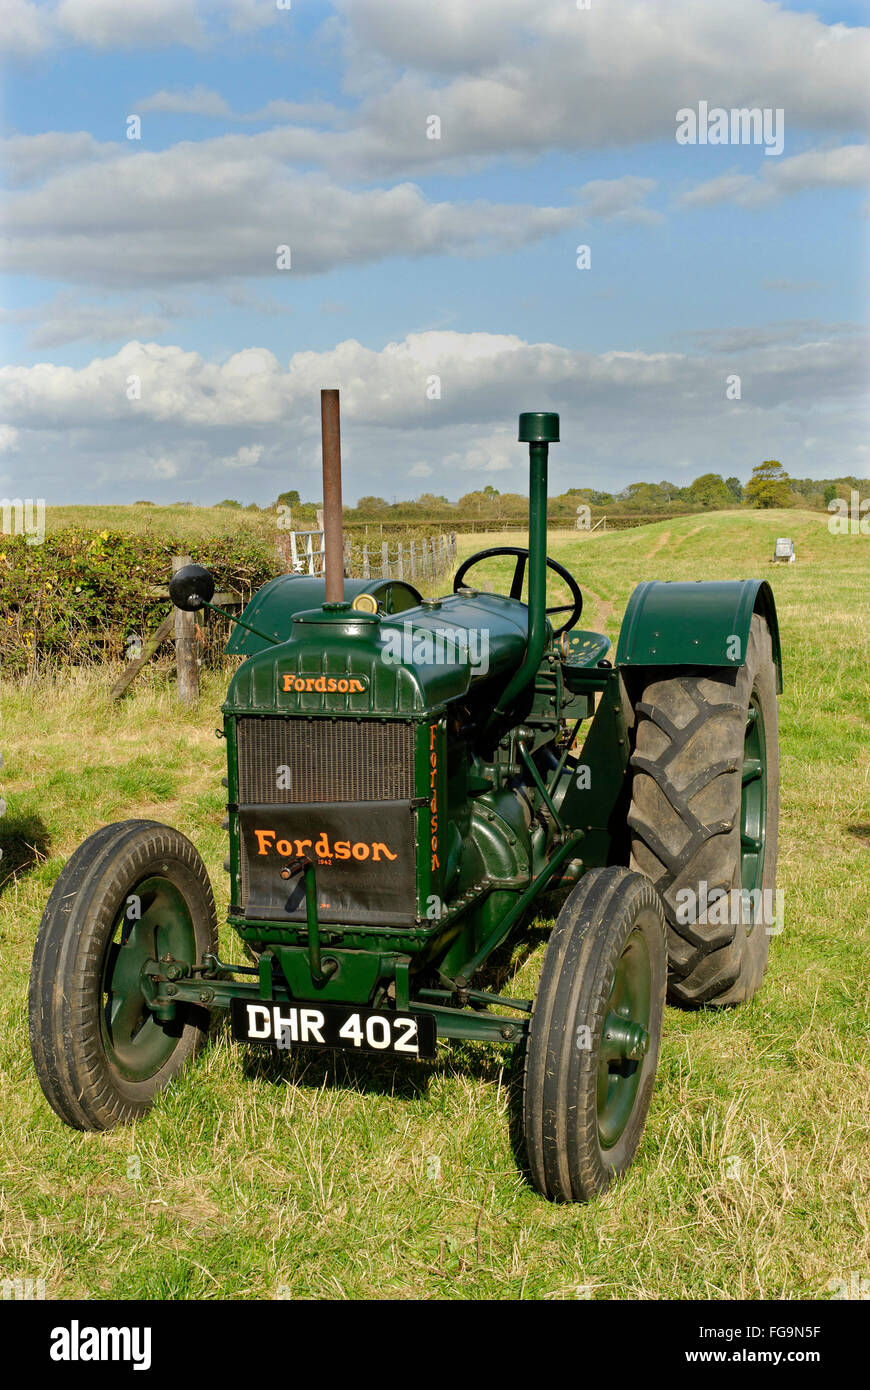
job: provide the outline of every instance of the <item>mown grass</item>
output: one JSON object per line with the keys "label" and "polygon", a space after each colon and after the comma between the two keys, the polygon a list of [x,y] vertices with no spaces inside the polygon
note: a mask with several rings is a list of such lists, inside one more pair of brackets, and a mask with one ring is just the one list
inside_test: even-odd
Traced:
{"label": "mown grass", "polygon": [[[415,1066],[315,1057],[274,1059],[236,1048],[219,1025],[207,1051],[137,1126],[104,1134],[74,1134],[51,1114],[36,1083],[27,1045],[26,988],[32,946],[49,889],[74,846],[103,822],[144,814],[178,826],[201,848],[224,911],[223,746],[214,736],[224,677],[209,674],[197,710],[179,709],[162,672],[145,672],[123,704],[108,703],[109,670],[2,688],[0,736],[8,813],[0,822],[0,950],[3,974],[0,1061],[0,1276],[45,1279],[49,1298],[366,1298],[828,1298],[835,1280],[870,1276],[868,1217],[868,900],[870,896],[870,667],[866,622],[870,540],[831,536],[817,515],[790,512],[689,517],[611,536],[556,535],[550,553],[574,570],[587,594],[583,623],[615,637],[628,594],[640,579],[766,576],[775,589],[783,636],[781,885],[786,889],[785,931],[772,942],[770,971],[756,1000],[728,1014],[667,1012],[659,1076],[641,1152],[627,1177],[587,1208],[549,1206],[525,1184],[513,1153],[518,1101],[508,1054],[493,1046],[442,1044],[437,1062]],[[513,989],[533,990],[550,923],[542,918],[515,951]],[[772,567],[773,541],[782,532],[796,539],[798,565]],[[497,542],[495,537],[465,537],[460,555]],[[224,927],[221,949],[238,960],[238,946]]]}

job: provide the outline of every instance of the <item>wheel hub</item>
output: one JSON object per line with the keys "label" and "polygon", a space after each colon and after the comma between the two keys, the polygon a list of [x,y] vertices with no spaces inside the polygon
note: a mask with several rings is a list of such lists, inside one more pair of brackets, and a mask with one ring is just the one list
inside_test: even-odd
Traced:
{"label": "wheel hub", "polygon": [[[766,843],[767,771],[765,728],[760,706],[751,702],[748,710],[744,738],[744,753],[741,778],[740,836],[740,855],[741,887],[745,896],[755,894],[763,887]],[[756,903],[750,896],[748,929],[751,930],[758,915]]]}
{"label": "wheel hub", "polygon": [[649,1034],[641,1025],[620,1014],[609,1013],[606,1018],[602,1036],[603,1042],[607,1047],[608,1060],[612,1064],[614,1060],[639,1061],[646,1055],[649,1044]]}
{"label": "wheel hub", "polygon": [[162,1068],[178,1044],[181,1029],[162,1025],[151,1010],[142,986],[142,977],[148,963],[166,956],[172,959],[195,960],[195,944],[192,922],[182,894],[170,881],[156,875],[139,884],[127,897],[105,957],[103,971],[101,1025],[106,1053],[119,1074],[129,1081],[145,1081]]}
{"label": "wheel hub", "polygon": [[599,1139],[603,1149],[613,1148],[626,1128],[636,1100],[644,1060],[649,1050],[650,1036],[647,1026],[650,1022],[652,969],[648,945],[642,931],[635,929],[629,937],[617,963],[599,1042],[597,1105]]}

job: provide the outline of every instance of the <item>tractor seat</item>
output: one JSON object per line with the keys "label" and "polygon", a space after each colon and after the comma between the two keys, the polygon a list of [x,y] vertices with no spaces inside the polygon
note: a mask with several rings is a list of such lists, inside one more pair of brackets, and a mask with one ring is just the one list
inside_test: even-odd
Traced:
{"label": "tractor seat", "polygon": [[562,640],[562,659],[564,665],[572,667],[595,667],[604,656],[611,646],[610,639],[602,634],[590,631],[574,629],[564,634]]}

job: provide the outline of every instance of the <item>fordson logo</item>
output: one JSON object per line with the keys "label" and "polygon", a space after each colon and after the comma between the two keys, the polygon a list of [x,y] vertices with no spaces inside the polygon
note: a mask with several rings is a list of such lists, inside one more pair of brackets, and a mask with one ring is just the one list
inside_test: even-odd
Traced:
{"label": "fordson logo", "polygon": [[364,861],[371,857],[373,861],[379,862],[382,854],[386,860],[395,861],[398,856],[383,842],[362,840],[358,841],[335,839],[331,842],[327,832],[321,831],[316,841],[309,838],[279,839],[275,830],[254,828],[253,833],[257,842],[257,855],[266,857],[273,849],[280,858],[291,858],[295,849],[297,857],[302,858],[306,848],[313,848],[313,853],[321,865],[330,865],[334,859]]}
{"label": "fordson logo", "polygon": [[305,676],[286,673],[283,677],[283,689],[284,693],[295,692],[311,692],[335,694],[349,694],[362,693],[369,688],[369,679],[364,675],[353,677],[335,677],[322,674]]}

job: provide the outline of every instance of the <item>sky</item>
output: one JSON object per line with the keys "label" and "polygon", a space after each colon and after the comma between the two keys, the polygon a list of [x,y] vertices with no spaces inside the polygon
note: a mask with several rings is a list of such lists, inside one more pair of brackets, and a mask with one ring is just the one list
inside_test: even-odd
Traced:
{"label": "sky", "polygon": [[[551,449],[551,492],[584,486],[615,491],[638,479],[686,484],[704,471],[747,479],[756,462],[777,457],[794,477],[870,476],[868,417],[870,7],[847,0],[784,4],[750,0],[146,0],[0,0],[3,290],[0,314],[0,496],[43,497],[50,504],[236,499],[266,505],[287,488],[320,497],[319,389],[341,389],[345,500],[462,494],[486,486],[525,492],[528,460],[516,437],[519,411],[558,410],[562,442]],[[757,141],[741,141],[740,122],[716,123],[715,110],[758,109]]]}

